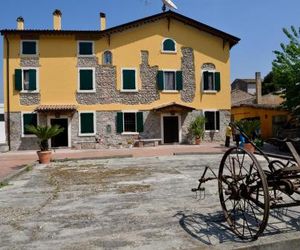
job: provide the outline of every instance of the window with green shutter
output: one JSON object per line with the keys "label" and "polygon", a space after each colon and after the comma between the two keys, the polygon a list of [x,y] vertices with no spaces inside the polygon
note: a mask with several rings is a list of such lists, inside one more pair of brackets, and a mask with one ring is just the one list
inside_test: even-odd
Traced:
{"label": "window with green shutter", "polygon": [[220,91],[221,85],[221,80],[220,72],[216,72],[204,71],[203,74],[203,90],[206,91]]}
{"label": "window with green shutter", "polygon": [[82,42],[78,42],[79,50],[78,48],[79,52],[79,55],[85,56],[88,55],[93,55],[93,42],[84,41]]}
{"label": "window with green shutter", "polygon": [[23,114],[23,134],[26,135],[31,135],[32,133],[27,131],[26,129],[26,125],[30,125],[37,126],[37,114],[35,113],[29,113],[27,114]]}
{"label": "window with green shutter", "polygon": [[94,89],[94,73],[93,69],[80,69],[79,72],[79,82],[80,80],[79,87],[79,91],[93,91]]}
{"label": "window with green shutter", "polygon": [[29,69],[29,86],[28,90],[35,91],[37,89],[36,86],[36,81],[37,79],[36,74],[36,70],[34,69]]}
{"label": "window with green shutter", "polygon": [[172,39],[165,39],[163,42],[163,50],[161,51],[166,52],[176,52],[176,42]]}
{"label": "window with green shutter", "polygon": [[37,89],[37,70],[35,69],[16,69],[15,72],[15,89],[19,91],[36,91]]}
{"label": "window with green shutter", "polygon": [[22,54],[25,55],[36,55],[37,53],[37,42],[35,41],[22,41]]}
{"label": "window with green shutter", "polygon": [[204,114],[206,122],[205,123],[205,130],[208,131],[216,131],[220,130],[220,115],[219,111],[205,111]]}
{"label": "window with green shutter", "polygon": [[122,90],[127,91],[125,90],[129,91],[132,90],[136,90],[136,70],[134,69],[123,69],[122,72]]}
{"label": "window with green shutter", "polygon": [[116,118],[116,127],[117,133],[122,133],[123,131],[123,114],[122,112],[118,112]]}
{"label": "window with green shutter", "polygon": [[88,112],[84,113],[80,113],[80,135],[91,135],[95,134],[94,119],[95,119],[94,114],[93,112],[89,113]]}
{"label": "window with green shutter", "polygon": [[143,116],[143,112],[137,112],[136,114],[137,116],[137,120],[136,118],[137,122],[137,132],[143,132],[144,130],[144,125]]}

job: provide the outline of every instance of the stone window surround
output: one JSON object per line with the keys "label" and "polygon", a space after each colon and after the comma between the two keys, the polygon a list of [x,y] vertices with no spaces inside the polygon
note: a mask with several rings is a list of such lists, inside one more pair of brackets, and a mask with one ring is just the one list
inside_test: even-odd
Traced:
{"label": "stone window surround", "polygon": [[[203,113],[204,118],[205,116],[205,112],[214,112],[216,114],[217,111],[218,112],[220,113],[220,110],[216,109],[203,109],[202,111]],[[205,130],[205,132],[220,132],[220,130]],[[216,115],[214,117],[215,119],[215,128],[216,126]],[[221,128],[220,124],[219,123],[219,128]],[[220,119],[219,122],[221,122]]]}
{"label": "stone window surround", "polygon": [[[78,114],[78,123],[79,121],[78,128],[79,128],[78,131],[78,136],[80,137],[91,136],[95,136],[97,131],[96,124],[96,119],[97,119],[96,115],[96,111],[79,111]],[[83,113],[92,113],[93,115],[93,121],[94,129],[94,133],[81,133],[81,114]]]}
{"label": "stone window surround", "polygon": [[[78,40],[77,43],[77,57],[94,57],[95,55],[95,42],[91,40]],[[92,43],[92,54],[90,55],[82,55],[78,52],[80,52],[79,49],[79,45],[81,42],[90,43]]]}
{"label": "stone window surround", "polygon": [[139,132],[136,132],[137,130],[137,114],[139,111],[135,110],[122,110],[121,113],[122,111],[123,119],[123,131],[124,131],[125,124],[124,126],[125,121],[124,117],[124,113],[135,113],[135,128],[136,126],[135,130],[136,130],[135,132],[122,132],[121,135],[139,135]]}
{"label": "stone window surround", "polygon": [[[77,76],[78,74],[77,89],[77,93],[96,93],[96,71],[95,67],[78,67],[78,72]],[[92,70],[93,72],[93,89],[91,90],[80,90],[80,70]]]}
{"label": "stone window surround", "polygon": [[[22,39],[20,42],[20,53],[19,53],[21,57],[34,57],[39,56],[39,41],[37,40],[26,39]],[[36,54],[23,54],[23,42],[35,42],[36,44]]]}
{"label": "stone window surround", "polygon": [[[162,93],[179,93],[179,92],[176,88],[177,88],[176,73],[177,71],[181,71],[180,70],[172,69],[161,69],[162,72],[163,70],[164,78],[163,76],[164,84],[164,90],[163,88]],[[167,72],[174,72],[175,74],[174,73],[175,80],[175,89],[173,90],[166,90],[165,87],[165,75],[164,73]]]}
{"label": "stone window surround", "polygon": [[[138,88],[137,84],[138,86],[137,75],[138,75],[137,72],[137,68],[133,67],[132,68],[128,67],[122,67],[121,70],[121,90],[119,91],[124,92],[138,92]],[[134,70],[135,72],[135,89],[124,89],[123,86],[124,86],[123,81],[123,71],[126,70]]]}
{"label": "stone window surround", "polygon": [[[20,68],[22,71],[22,91],[21,89],[20,93],[39,93],[39,67],[22,67]],[[25,70],[29,70],[32,69],[36,70],[36,90],[24,90],[24,75],[23,71]]]}
{"label": "stone window surround", "polygon": [[[171,38],[164,38],[161,44],[161,53],[168,54],[177,54],[177,44],[175,40]],[[169,39],[173,41],[175,45],[175,49],[174,51],[164,50],[164,43],[166,40],[170,40]]]}
{"label": "stone window surround", "polygon": [[39,125],[39,114],[36,112],[31,112],[23,111],[25,112],[21,112],[21,137],[24,138],[36,137],[36,136],[32,134],[33,135],[28,135],[24,134],[24,122],[23,118],[24,114],[36,114],[37,116],[37,125]]}

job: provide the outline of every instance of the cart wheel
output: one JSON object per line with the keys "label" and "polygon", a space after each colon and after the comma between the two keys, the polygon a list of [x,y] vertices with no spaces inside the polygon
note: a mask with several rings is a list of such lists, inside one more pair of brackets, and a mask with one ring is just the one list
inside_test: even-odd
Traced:
{"label": "cart wheel", "polygon": [[235,234],[244,240],[256,240],[266,227],[268,221],[270,201],[269,200],[268,186],[264,172],[253,154],[241,148],[230,148],[224,155],[220,163],[218,179],[219,192],[219,196],[221,204],[226,220]]}

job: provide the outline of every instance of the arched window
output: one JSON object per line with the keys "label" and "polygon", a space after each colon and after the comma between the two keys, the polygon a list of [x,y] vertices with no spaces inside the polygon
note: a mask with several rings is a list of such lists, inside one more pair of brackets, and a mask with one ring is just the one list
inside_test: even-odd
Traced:
{"label": "arched window", "polygon": [[162,46],[162,51],[165,52],[176,52],[176,43],[173,39],[167,38],[168,39],[164,39]]}
{"label": "arched window", "polygon": [[112,65],[112,52],[110,51],[105,51],[103,54],[103,64],[106,65]]}

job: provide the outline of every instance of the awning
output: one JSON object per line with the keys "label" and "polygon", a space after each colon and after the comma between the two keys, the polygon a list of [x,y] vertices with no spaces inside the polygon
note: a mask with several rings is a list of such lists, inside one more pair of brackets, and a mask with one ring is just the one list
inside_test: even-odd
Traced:
{"label": "awning", "polygon": [[40,112],[58,112],[62,111],[67,112],[65,111],[73,112],[77,110],[77,106],[75,105],[68,105],[62,104],[64,105],[39,105],[35,110],[35,111]]}
{"label": "awning", "polygon": [[196,109],[194,108],[180,104],[179,104],[175,102],[171,102],[171,103],[164,104],[153,108],[153,111],[160,112],[171,113],[175,113],[190,112]]}

